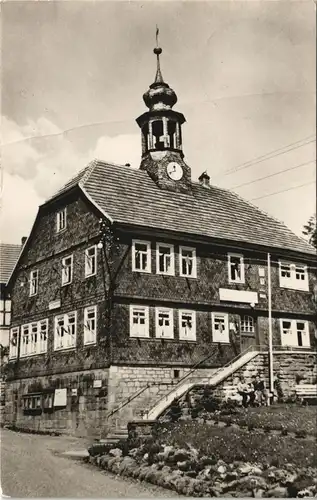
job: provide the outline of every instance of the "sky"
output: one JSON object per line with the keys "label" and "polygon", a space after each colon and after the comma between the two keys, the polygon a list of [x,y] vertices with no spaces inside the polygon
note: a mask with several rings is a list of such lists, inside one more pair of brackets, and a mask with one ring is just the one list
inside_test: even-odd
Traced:
{"label": "sky", "polygon": [[183,127],[183,145],[186,161],[192,170],[194,180],[207,169],[213,184],[230,189],[285,223],[300,236],[302,227],[316,210],[315,92],[316,88],[315,5],[313,1],[229,0],[203,2],[195,1],[52,1],[7,1],[2,3],[1,143],[2,183],[1,241],[15,244],[30,232],[39,205],[94,158],[139,167],[141,148],[140,132],[135,119],[146,110],[142,96],[155,77],[155,24],[160,28],[161,66],[164,79],[177,92],[178,102],[174,108],[184,114],[187,120]]}

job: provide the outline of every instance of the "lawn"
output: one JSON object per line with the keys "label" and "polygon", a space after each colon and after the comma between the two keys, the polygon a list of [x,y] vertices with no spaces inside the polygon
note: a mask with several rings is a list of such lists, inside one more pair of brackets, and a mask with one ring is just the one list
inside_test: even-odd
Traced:
{"label": "lawn", "polygon": [[294,404],[288,405],[280,405],[276,404],[269,407],[260,407],[241,409],[237,414],[229,415],[223,415],[219,416],[221,420],[244,425],[251,425],[258,428],[268,428],[278,430],[286,429],[287,431],[292,432],[303,430],[312,435],[317,435],[317,406],[298,406]]}
{"label": "lawn", "polygon": [[297,439],[293,437],[260,433],[257,429],[251,430],[228,427],[220,427],[195,421],[182,421],[174,424],[170,423],[162,425],[157,435],[157,441],[165,445],[172,445],[176,447],[185,448],[189,445],[199,450],[200,454],[223,460],[227,463],[235,461],[242,461],[253,462],[281,467],[287,463],[302,467],[317,467],[316,443],[312,440]]}

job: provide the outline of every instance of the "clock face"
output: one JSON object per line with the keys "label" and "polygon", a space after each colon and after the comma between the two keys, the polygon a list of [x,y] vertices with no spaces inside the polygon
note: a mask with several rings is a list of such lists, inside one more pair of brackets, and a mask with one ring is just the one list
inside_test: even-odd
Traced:
{"label": "clock face", "polygon": [[183,174],[183,170],[181,166],[176,162],[170,162],[167,166],[167,173],[169,177],[173,180],[179,180],[182,178]]}

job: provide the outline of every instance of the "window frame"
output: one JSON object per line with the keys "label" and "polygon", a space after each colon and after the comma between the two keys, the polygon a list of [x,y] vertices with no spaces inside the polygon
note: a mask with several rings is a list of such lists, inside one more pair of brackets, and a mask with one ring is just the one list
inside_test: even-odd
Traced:
{"label": "window frame", "polygon": [[0,299],[0,327],[3,328],[10,327],[11,321],[11,299],[10,299],[2,298],[4,299]]}
{"label": "window frame", "polygon": [[[132,270],[133,272],[146,273],[151,273],[151,243],[150,241],[134,239],[132,241]],[[147,259],[147,264],[145,269],[140,269],[136,268],[136,250],[135,248],[136,244],[146,245],[147,249],[146,251]]]}
{"label": "window frame", "polygon": [[[95,276],[97,273],[97,245],[93,245],[85,249],[84,257],[85,259],[85,275],[86,279],[88,277]],[[92,257],[91,258],[94,262],[94,271],[92,272],[88,272],[88,261],[90,257],[89,256],[89,251],[91,250],[94,249],[94,253]]]}
{"label": "window frame", "polygon": [[[304,348],[303,349],[311,347],[309,327],[309,323],[308,320],[302,319],[304,320],[298,319],[280,318],[280,330],[281,346],[287,346],[299,348]],[[283,325],[284,321],[290,323],[290,327],[289,331],[292,338],[294,342],[292,343],[287,343],[283,342],[283,338],[284,330]],[[299,345],[298,342],[298,323],[303,323],[305,328],[301,331],[304,331],[307,340],[307,344]]]}
{"label": "window frame", "polygon": [[[173,244],[158,242],[156,244],[156,274],[163,275],[171,276],[175,276],[175,255],[174,246]],[[164,247],[170,249],[170,260],[171,264],[170,269],[169,271],[161,271],[160,268],[160,247]]]}
{"label": "window frame", "polygon": [[[244,256],[245,255],[236,253],[228,252],[227,256],[228,266],[228,279],[229,283],[240,284],[244,284],[245,282],[245,269]],[[240,263],[241,275],[240,279],[232,279],[231,276],[231,261],[232,257],[234,258],[238,258],[240,259]]]}
{"label": "window frame", "polygon": [[[280,259],[278,262],[279,266],[279,284],[280,288],[284,288],[289,289],[303,291],[309,291],[309,284],[308,267],[306,264],[290,262],[291,261],[285,261]],[[282,267],[289,267],[290,277],[284,277],[281,275],[282,271]],[[304,280],[297,279],[296,275],[297,271],[295,270],[300,268],[304,273]]]}
{"label": "window frame", "polygon": [[[71,284],[73,279],[73,254],[71,254],[63,258],[62,259],[62,286],[65,286]],[[68,268],[70,269],[70,275],[71,273],[70,279],[68,282],[64,281],[64,271],[66,267],[64,263],[65,259],[66,260],[70,258],[71,260],[71,264]]]}
{"label": "window frame", "polygon": [[[62,208],[64,209],[58,211],[56,214],[56,232],[59,233],[67,229],[67,207]],[[64,224],[62,228],[61,221],[64,220]],[[63,217],[62,215],[63,213]]]}
{"label": "window frame", "polygon": [[[48,334],[48,326],[49,326],[48,322],[48,318],[46,318],[46,319],[38,321],[38,354],[42,354],[47,352]],[[42,327],[42,325],[45,325],[45,333],[46,337],[44,341],[42,339],[43,332]],[[45,348],[43,350],[42,347],[44,344]]]}
{"label": "window frame", "polygon": [[[149,326],[149,308],[150,307],[141,305],[132,304],[130,305],[129,322],[129,334],[130,338],[148,338],[150,337]],[[144,317],[145,321],[144,326],[144,334],[142,334],[135,332],[136,328],[134,325],[133,321],[134,317],[134,312],[137,310],[144,312]]]}
{"label": "window frame", "polygon": [[[16,326],[18,327],[13,327],[10,329],[9,338],[9,360],[17,358],[18,354],[19,333],[20,327]],[[12,338],[13,334],[16,334],[16,344],[15,347],[12,343]]]}
{"label": "window frame", "polygon": [[[35,270],[30,271],[30,283],[29,296],[36,296],[38,293],[39,272],[39,270],[37,269],[33,269]],[[34,279],[34,273],[36,277]]]}
{"label": "window frame", "polygon": [[[253,337],[256,331],[256,322],[254,317],[250,315],[246,314],[245,314],[241,316],[240,317],[240,333],[244,335],[248,335]],[[251,319],[252,321],[252,325],[251,330],[245,329],[243,328],[243,324],[247,318],[248,321],[249,320]]]}
{"label": "window frame", "polygon": [[[179,249],[179,273],[181,277],[192,278],[196,279],[197,277],[197,263],[196,248],[192,247],[184,246],[180,246]],[[184,274],[182,271],[182,266],[183,260],[184,258],[182,253],[184,249],[186,251],[191,251],[193,255],[192,256],[193,267],[192,270],[192,274]]]}
{"label": "window frame", "polygon": [[[229,332],[229,318],[228,313],[214,312],[211,313],[212,323],[212,342],[217,343],[221,343],[226,344],[230,343]],[[226,336],[226,340],[218,340],[216,337],[215,332],[217,331],[215,327],[215,319],[217,319],[217,317],[221,317],[225,320],[224,321]]]}
{"label": "window frame", "polygon": [[[192,310],[183,309],[179,310],[179,338],[180,340],[191,341],[196,341],[196,311]],[[183,330],[182,323],[183,319],[182,316],[186,314],[192,316],[192,325],[193,325],[191,334],[190,336],[184,335]]]}
{"label": "window frame", "polygon": [[[26,357],[30,355],[29,349],[30,339],[30,324],[29,323],[21,325],[21,333],[20,352],[20,357]],[[23,352],[23,348],[26,344],[27,348],[24,350],[27,352]],[[24,343],[24,338],[27,338],[27,343]],[[27,335],[23,332],[25,332],[26,329],[28,331]]]}
{"label": "window frame", "polygon": [[[160,307],[156,307],[155,310],[155,338],[162,339],[174,339],[174,311],[172,308]],[[168,313],[169,315],[170,326],[169,329],[169,334],[167,335],[158,335],[158,331],[161,325],[159,325],[159,317],[160,313]]]}
{"label": "window frame", "polygon": [[[93,306],[88,306],[84,308],[84,345],[92,345],[96,344],[97,340],[97,325],[98,321],[97,314],[97,305],[91,305]],[[92,330],[88,327],[88,321],[93,321],[94,319],[95,325],[93,333],[94,334],[91,334]],[[93,311],[94,313],[94,318],[88,318],[89,313]],[[93,340],[87,340],[89,336],[91,339],[93,336]]]}
{"label": "window frame", "polygon": [[[77,311],[70,311],[70,312],[63,314],[56,315],[54,318],[54,351],[68,350],[76,348],[77,340]],[[63,317],[63,326],[64,332],[62,338],[67,339],[71,338],[75,339],[74,340],[71,345],[65,345],[69,342],[65,340],[62,345],[57,346],[57,340],[60,336],[57,335],[58,321]],[[69,331],[70,322],[69,321],[70,317],[74,317],[75,322],[70,325],[74,325],[74,330],[75,332],[73,337],[71,335]]]}

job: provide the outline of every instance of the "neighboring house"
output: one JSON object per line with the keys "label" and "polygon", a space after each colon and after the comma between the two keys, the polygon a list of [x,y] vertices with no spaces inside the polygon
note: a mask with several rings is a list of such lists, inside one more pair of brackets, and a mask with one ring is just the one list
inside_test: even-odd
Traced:
{"label": "neighboring house", "polygon": [[108,411],[150,384],[152,389],[141,402],[141,406],[151,405],[195,364],[205,359],[198,370],[207,374],[228,363],[251,346],[262,346],[263,351],[267,350],[269,329],[268,312],[268,253],[271,261],[272,319],[273,342],[279,352],[287,353],[290,346],[297,349],[299,353],[287,354],[284,371],[296,369],[294,360],[309,361],[307,377],[315,370],[310,352],[315,340],[315,308],[313,290],[316,280],[314,248],[293,233],[281,222],[263,212],[234,193],[211,185],[209,176],[204,172],[197,183],[193,181],[191,169],[184,160],[182,137],[183,114],[172,110],[178,98],[175,93],[163,80],[159,65],[159,50],[156,49],[158,65],[155,81],[143,97],[149,110],[137,119],[142,139],[142,158],[139,170],[95,160],[64,186],[59,192],[40,207],[30,235],[8,283],[12,299],[12,320],[9,363],[7,420],[21,426],[69,432],[93,432],[106,426]]}
{"label": "neighboring house", "polygon": [[[0,343],[3,347],[7,347],[9,344],[9,332],[11,317],[11,301],[6,289],[6,284],[11,274],[21,252],[22,245],[0,243]],[[24,241],[23,239],[22,244],[23,246]]]}

